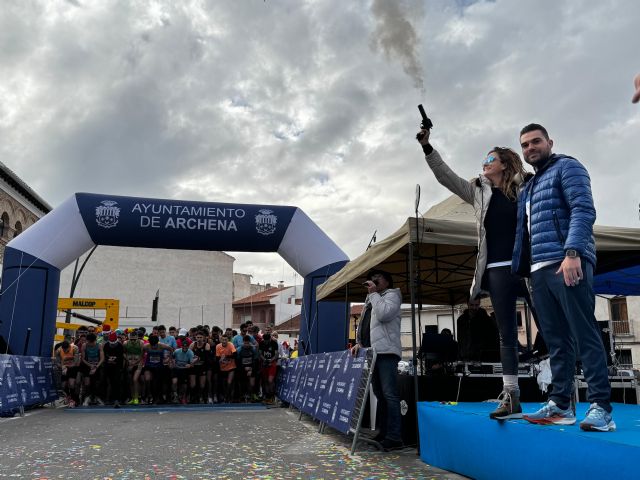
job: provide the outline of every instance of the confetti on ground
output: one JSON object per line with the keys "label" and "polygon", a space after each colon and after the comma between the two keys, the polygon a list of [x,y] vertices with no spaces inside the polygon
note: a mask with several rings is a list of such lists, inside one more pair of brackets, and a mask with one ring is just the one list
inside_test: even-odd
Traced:
{"label": "confetti on ground", "polygon": [[0,425],[7,441],[0,453],[0,478],[28,478],[32,480],[76,479],[117,480],[183,480],[202,479],[231,480],[345,479],[380,480],[459,479],[463,477],[431,467],[422,462],[414,449],[393,453],[381,453],[363,444],[354,456],[350,455],[351,438],[329,430],[323,434],[317,433],[317,424],[306,420],[298,421],[298,414],[284,409],[270,409],[265,411],[167,412],[163,415],[145,412],[124,414],[102,413],[69,416],[61,409],[48,409],[43,414]]}

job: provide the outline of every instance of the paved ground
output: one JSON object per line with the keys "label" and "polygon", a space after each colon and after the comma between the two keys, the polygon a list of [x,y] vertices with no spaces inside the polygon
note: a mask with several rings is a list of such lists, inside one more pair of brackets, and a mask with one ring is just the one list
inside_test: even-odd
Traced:
{"label": "paved ground", "polygon": [[319,435],[317,425],[309,420],[298,421],[298,413],[280,408],[260,410],[214,410],[204,407],[196,410],[114,411],[94,411],[89,413],[49,408],[34,411],[21,418],[0,419],[0,477],[38,480],[51,479],[265,479],[389,479],[461,479],[465,478],[424,464],[414,449],[393,453],[382,453],[362,444],[354,456],[350,456],[350,439],[327,428],[325,433]]}

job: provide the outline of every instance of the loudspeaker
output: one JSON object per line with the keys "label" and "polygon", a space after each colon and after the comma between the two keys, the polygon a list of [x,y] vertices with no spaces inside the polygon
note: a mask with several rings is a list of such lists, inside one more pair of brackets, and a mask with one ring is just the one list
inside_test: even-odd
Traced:
{"label": "loudspeaker", "polygon": [[446,363],[453,362],[457,359],[458,347],[457,343],[453,338],[453,337],[440,334],[427,333],[423,334],[421,346],[417,356],[432,363]]}
{"label": "loudspeaker", "polygon": [[439,333],[438,330],[438,325],[427,325],[424,327],[425,329],[424,335],[436,335]]}

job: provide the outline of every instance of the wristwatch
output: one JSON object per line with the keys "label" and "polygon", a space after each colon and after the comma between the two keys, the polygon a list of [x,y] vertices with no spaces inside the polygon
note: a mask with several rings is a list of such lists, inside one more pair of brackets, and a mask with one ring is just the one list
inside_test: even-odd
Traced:
{"label": "wristwatch", "polygon": [[579,258],[579,253],[574,249],[567,249],[565,252],[565,256],[571,258]]}

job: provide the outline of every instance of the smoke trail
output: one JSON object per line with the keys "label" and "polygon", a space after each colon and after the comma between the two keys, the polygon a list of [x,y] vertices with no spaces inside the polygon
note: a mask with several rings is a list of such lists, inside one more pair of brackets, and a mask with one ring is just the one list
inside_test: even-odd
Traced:
{"label": "smoke trail", "polygon": [[375,30],[372,36],[372,47],[376,49],[381,48],[385,55],[389,59],[397,58],[402,65],[404,71],[413,81],[414,86],[424,94],[424,84],[422,67],[418,59],[416,50],[418,42],[418,38],[413,26],[405,16],[398,0],[374,0],[372,6],[372,13],[377,22]]}

